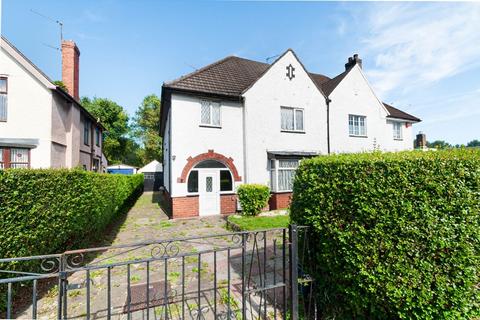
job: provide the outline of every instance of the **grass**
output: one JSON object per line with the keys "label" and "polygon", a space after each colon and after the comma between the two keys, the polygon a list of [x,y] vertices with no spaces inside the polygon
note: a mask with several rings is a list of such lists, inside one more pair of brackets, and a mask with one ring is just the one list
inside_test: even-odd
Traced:
{"label": "grass", "polygon": [[228,217],[229,222],[233,223],[239,227],[244,231],[248,231],[265,229],[276,228],[281,228],[288,227],[290,221],[288,215],[266,216],[243,216],[233,215]]}

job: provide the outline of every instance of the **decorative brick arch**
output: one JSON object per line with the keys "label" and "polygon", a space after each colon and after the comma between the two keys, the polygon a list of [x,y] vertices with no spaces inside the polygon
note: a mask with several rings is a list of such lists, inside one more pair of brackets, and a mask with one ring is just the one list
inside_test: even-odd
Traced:
{"label": "decorative brick arch", "polygon": [[215,151],[209,149],[207,153],[200,154],[194,157],[190,157],[187,159],[187,163],[183,169],[181,175],[177,180],[177,183],[185,183],[187,180],[187,176],[190,171],[194,166],[203,161],[208,160],[214,160],[222,163],[229,169],[233,176],[235,182],[242,181],[241,175],[239,176],[237,168],[233,162],[234,160],[230,157],[228,158],[221,154],[213,152]]}

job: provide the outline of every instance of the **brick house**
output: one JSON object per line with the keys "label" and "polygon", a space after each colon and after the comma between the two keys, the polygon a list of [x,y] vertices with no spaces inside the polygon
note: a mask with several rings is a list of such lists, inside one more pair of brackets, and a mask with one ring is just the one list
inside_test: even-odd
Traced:
{"label": "brick house", "polygon": [[333,78],[307,71],[293,51],[289,49],[274,62],[270,64],[230,56],[173,81],[164,84],[162,88],[161,126],[160,133],[163,138],[163,155],[165,196],[172,216],[177,217],[234,213],[237,209],[236,187],[244,183],[258,183],[267,185],[271,188],[270,209],[288,208],[292,192],[292,185],[295,171],[302,159],[314,156],[334,153],[376,150],[395,151],[412,149],[412,125],[421,120],[382,102],[373,91],[362,70],[362,62],[356,54],[345,63],[345,71]]}
{"label": "brick house", "polygon": [[79,63],[80,51],[73,41],[62,41],[62,80],[66,87],[66,91],[58,86],[13,45],[6,38],[2,37],[0,55],[0,168],[66,168],[81,167],[88,170],[101,172],[106,165],[105,158],[102,158],[103,142],[102,135],[105,128],[79,103]]}

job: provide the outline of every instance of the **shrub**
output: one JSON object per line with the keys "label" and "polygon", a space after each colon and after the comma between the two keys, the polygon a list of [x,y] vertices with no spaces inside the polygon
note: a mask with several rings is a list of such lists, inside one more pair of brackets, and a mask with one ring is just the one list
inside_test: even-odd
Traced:
{"label": "shrub", "polygon": [[123,207],[136,198],[142,190],[143,182],[143,175],[126,176],[120,175],[101,174],[77,170],[35,170],[13,169],[0,172],[0,258],[48,254],[60,251],[72,246],[87,238],[100,232],[121,212]]}
{"label": "shrub", "polygon": [[238,196],[242,209],[244,215],[255,215],[261,212],[261,210],[267,206],[270,195],[270,191],[268,187],[264,185],[254,184],[244,184],[240,185],[237,191]]}
{"label": "shrub", "polygon": [[468,319],[480,316],[480,152],[476,150],[448,150],[450,151],[426,152],[379,153],[320,157],[304,161],[296,173],[291,210],[292,222],[311,226],[313,252],[315,252],[317,289],[324,317],[342,319],[393,319]]}

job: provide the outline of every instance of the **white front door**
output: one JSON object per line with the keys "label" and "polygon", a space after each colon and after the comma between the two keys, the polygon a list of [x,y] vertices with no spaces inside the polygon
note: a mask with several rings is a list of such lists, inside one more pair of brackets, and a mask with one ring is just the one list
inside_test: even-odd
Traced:
{"label": "white front door", "polygon": [[200,216],[209,215],[220,214],[220,205],[219,170],[199,170],[199,212]]}

